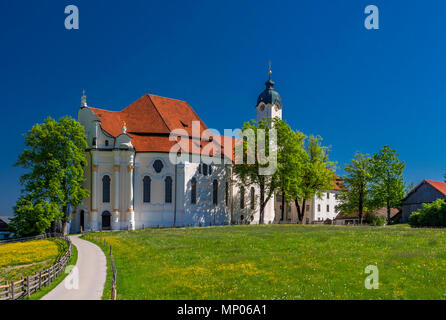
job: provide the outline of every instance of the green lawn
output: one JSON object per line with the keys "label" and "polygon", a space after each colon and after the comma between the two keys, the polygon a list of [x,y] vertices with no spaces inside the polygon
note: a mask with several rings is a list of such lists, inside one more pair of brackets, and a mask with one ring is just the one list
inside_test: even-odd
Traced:
{"label": "green lawn", "polygon": [[[244,226],[174,229],[149,229],[130,232],[102,233],[112,245],[118,271],[117,287],[119,299],[446,299],[446,230],[414,229],[404,226],[391,228],[323,226],[270,225],[266,226]],[[367,290],[364,285],[365,276],[364,269],[369,265],[379,266],[379,290]]]}

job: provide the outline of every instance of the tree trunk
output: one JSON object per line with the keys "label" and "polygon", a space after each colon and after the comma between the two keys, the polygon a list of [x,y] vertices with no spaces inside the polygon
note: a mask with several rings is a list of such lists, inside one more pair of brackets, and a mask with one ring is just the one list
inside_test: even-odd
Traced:
{"label": "tree trunk", "polygon": [[359,209],[358,207],[359,224],[362,225],[363,221],[362,222],[363,210],[363,190],[362,187],[359,193]]}
{"label": "tree trunk", "polygon": [[282,190],[282,194],[281,209],[281,218],[282,222],[284,220],[285,206],[285,200],[284,193]]}
{"label": "tree trunk", "polygon": [[259,220],[259,224],[264,224],[264,219],[265,201],[264,188],[264,184],[262,181],[260,184],[260,211]]}
{"label": "tree trunk", "polygon": [[67,233],[67,228],[68,212],[68,207],[66,206],[63,207],[63,211],[62,224],[62,229],[61,231],[63,235],[66,235]]}
{"label": "tree trunk", "polygon": [[295,198],[295,204],[297,209],[298,219],[298,224],[303,224],[305,203],[306,203],[305,198],[302,203],[302,208],[299,204],[299,202],[298,198]]}

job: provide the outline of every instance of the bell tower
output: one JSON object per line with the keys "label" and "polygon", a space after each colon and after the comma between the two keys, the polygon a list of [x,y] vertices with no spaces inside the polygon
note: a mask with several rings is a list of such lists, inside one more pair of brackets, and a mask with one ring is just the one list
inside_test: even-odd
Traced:
{"label": "bell tower", "polygon": [[282,119],[282,103],[281,98],[278,92],[274,88],[275,83],[271,78],[272,72],[271,67],[271,63],[269,63],[269,79],[265,84],[266,88],[259,96],[257,100],[256,111],[257,109],[257,122],[258,122],[264,119],[266,120],[276,118]]}

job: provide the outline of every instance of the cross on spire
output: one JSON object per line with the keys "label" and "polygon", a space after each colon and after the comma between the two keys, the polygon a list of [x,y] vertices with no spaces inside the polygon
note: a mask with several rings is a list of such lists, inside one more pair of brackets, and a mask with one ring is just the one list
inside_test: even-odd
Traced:
{"label": "cross on spire", "polygon": [[272,71],[272,65],[271,61],[268,62],[269,68],[269,73],[268,71],[269,77],[269,79],[271,79]]}

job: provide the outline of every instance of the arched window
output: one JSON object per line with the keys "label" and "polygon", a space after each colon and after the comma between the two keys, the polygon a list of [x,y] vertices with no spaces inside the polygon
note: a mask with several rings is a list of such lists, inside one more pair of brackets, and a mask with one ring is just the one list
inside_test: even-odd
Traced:
{"label": "arched window", "polygon": [[194,177],[191,181],[191,204],[196,204],[197,202],[197,181]]}
{"label": "arched window", "polygon": [[111,180],[109,176],[107,175],[105,175],[102,180],[103,188],[103,203],[110,203],[110,184]]}
{"label": "arched window", "polygon": [[218,182],[219,181],[215,180],[213,182],[213,204],[216,205],[218,204]]}
{"label": "arched window", "polygon": [[207,164],[203,164],[203,175],[207,176],[208,174],[208,165]]}
{"label": "arched window", "polygon": [[240,189],[240,208],[243,209],[245,208],[245,188],[242,186]]}
{"label": "arched window", "polygon": [[143,180],[143,202],[146,203],[150,203],[151,201],[151,179],[149,176],[145,176]]}
{"label": "arched window", "polygon": [[172,203],[172,178],[170,177],[166,177],[165,182],[165,203]]}
{"label": "arched window", "polygon": [[251,209],[254,210],[255,208],[255,191],[254,187],[251,187],[250,194]]}

